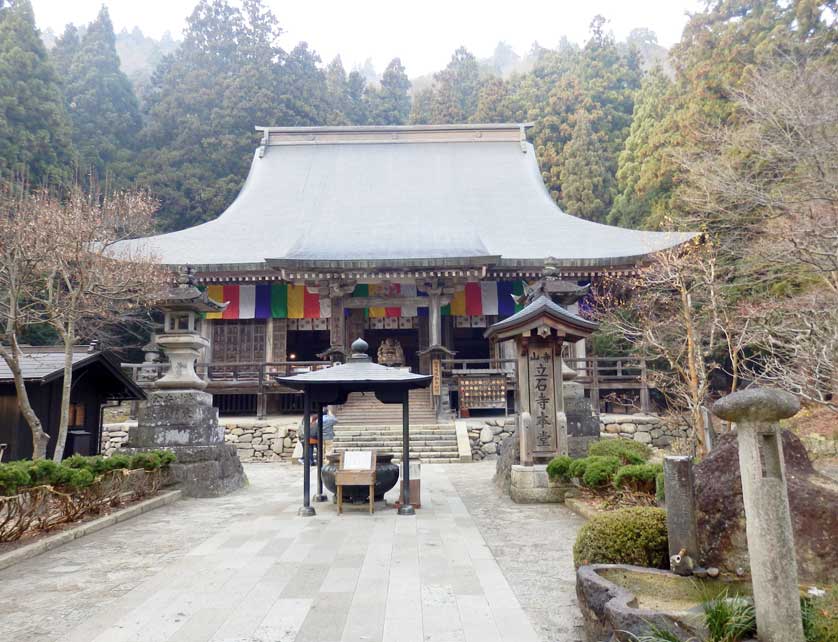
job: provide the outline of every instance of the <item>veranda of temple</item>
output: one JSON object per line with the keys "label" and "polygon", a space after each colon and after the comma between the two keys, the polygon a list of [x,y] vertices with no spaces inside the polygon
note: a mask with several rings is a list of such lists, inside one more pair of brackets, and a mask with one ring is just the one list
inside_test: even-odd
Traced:
{"label": "veranda of temple", "polygon": [[[562,212],[546,190],[524,124],[375,127],[257,128],[263,135],[245,184],[235,201],[215,220],[187,229],[131,242],[170,266],[190,266],[213,300],[229,303],[223,313],[207,314],[200,331],[211,342],[198,369],[207,376],[222,412],[267,414],[299,410],[299,396],[277,385],[273,376],[343,359],[352,340],[362,336],[386,365],[402,365],[420,373],[437,375],[432,391],[436,411],[446,410],[452,398],[440,385],[451,380],[433,369],[466,369],[484,393],[471,407],[478,411],[480,403],[513,406],[514,391],[504,384],[504,395],[497,390],[498,374],[512,386],[510,344],[491,345],[482,335],[487,327],[520,309],[513,296],[522,294],[526,283],[542,277],[546,265],[567,283],[567,310],[577,313],[579,287],[600,276],[631,273],[646,256],[686,241],[691,234],[635,231],[590,222]],[[585,358],[584,342],[565,347],[566,357],[579,361]],[[462,411],[469,412],[461,381],[458,402]]]}

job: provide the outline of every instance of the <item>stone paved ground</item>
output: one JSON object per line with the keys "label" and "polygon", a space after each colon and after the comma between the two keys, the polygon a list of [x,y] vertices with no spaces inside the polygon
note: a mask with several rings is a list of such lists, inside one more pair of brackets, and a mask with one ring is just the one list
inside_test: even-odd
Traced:
{"label": "stone paved ground", "polygon": [[201,642],[336,642],[351,641],[576,642],[580,639],[569,550],[580,520],[561,506],[515,506],[492,486],[493,461],[481,464],[424,466],[422,478],[422,508],[416,517],[398,517],[392,509],[381,507],[373,517],[356,507],[338,518],[332,504],[319,504],[317,518],[297,518],[301,468],[284,464],[248,465],[251,487],[220,499],[188,500],[145,514],[0,572],[0,639],[18,642]]}

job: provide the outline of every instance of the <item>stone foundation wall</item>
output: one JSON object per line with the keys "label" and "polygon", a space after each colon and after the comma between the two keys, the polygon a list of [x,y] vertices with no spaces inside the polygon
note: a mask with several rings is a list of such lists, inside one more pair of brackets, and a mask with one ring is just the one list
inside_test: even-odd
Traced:
{"label": "stone foundation wall", "polygon": [[476,418],[466,420],[473,461],[479,461],[485,458],[497,455],[500,451],[500,445],[503,440],[515,431],[516,419],[515,414],[505,417],[480,419]]}
{"label": "stone foundation wall", "polygon": [[[246,418],[221,420],[225,433],[224,442],[236,446],[240,461],[270,461],[287,460],[291,458],[298,439],[297,432],[300,417],[276,417],[270,420],[258,420]],[[130,431],[136,422],[103,424],[101,447],[101,452],[108,456],[119,450],[127,442]]]}
{"label": "stone foundation wall", "polygon": [[117,450],[122,447],[128,438],[130,428],[136,424],[136,422],[121,422],[119,423],[107,423],[102,425],[101,446],[101,452],[103,455],[110,456]]}
{"label": "stone foundation wall", "polygon": [[620,438],[632,440],[660,448],[665,448],[671,445],[673,441],[687,438],[689,434],[688,426],[675,422],[672,418],[647,415],[634,415],[600,414],[600,437],[605,438]]}

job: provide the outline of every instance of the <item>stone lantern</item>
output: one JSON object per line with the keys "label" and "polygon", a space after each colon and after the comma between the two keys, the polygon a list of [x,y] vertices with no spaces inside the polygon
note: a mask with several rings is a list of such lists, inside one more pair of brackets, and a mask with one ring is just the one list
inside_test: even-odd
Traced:
{"label": "stone lantern", "polygon": [[224,443],[224,432],[212,403],[212,395],[204,391],[208,383],[196,374],[195,363],[209,342],[199,334],[200,313],[222,311],[227,305],[211,300],[196,285],[188,267],[179,276],[176,286],[163,293],[157,304],[164,313],[164,330],[155,336],[156,345],[171,365],[164,376],[148,385],[152,390],[138,411],[137,424],[130,432],[128,447],[135,450],[166,449],[173,451],[178,459],[170,467],[172,481],[181,485],[185,494],[192,496],[216,496],[241,487],[246,479],[234,447]]}
{"label": "stone lantern", "polygon": [[169,290],[158,305],[164,313],[163,332],[155,337],[156,344],[164,353],[170,364],[168,372],[153,385],[158,389],[203,390],[208,384],[196,374],[195,365],[201,353],[209,344],[208,340],[199,333],[199,326],[202,312],[220,312],[227,306],[212,300],[193,284],[191,274],[187,271],[180,275],[177,286]]}
{"label": "stone lantern", "polygon": [[561,347],[564,342],[575,342],[587,337],[597,328],[597,324],[571,313],[551,298],[549,279],[545,279],[528,290],[526,306],[519,312],[487,329],[485,336],[493,341],[515,341],[518,363],[517,372],[520,401],[518,435],[520,443],[520,464],[512,466],[510,495],[514,501],[525,503],[563,501],[560,490],[550,485],[546,471],[546,464],[555,456],[569,454],[567,419],[564,412],[563,380],[569,377],[561,358]]}

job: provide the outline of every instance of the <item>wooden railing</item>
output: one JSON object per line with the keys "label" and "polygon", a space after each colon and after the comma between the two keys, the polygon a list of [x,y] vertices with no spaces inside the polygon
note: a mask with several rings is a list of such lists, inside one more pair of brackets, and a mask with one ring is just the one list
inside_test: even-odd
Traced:
{"label": "wooden railing", "polygon": [[[564,358],[565,364],[579,373],[576,379],[588,391],[593,408],[599,410],[602,396],[619,391],[638,391],[640,410],[647,413],[650,409],[650,402],[647,366],[645,359],[637,357],[605,357],[589,356],[582,358]],[[456,376],[505,373],[511,390],[515,390],[517,386],[517,359],[457,359],[453,358],[442,360],[444,382],[451,383]]]}
{"label": "wooden railing", "polygon": [[[275,361],[277,362],[196,363],[196,373],[208,383],[208,390],[216,395],[257,394],[257,416],[264,417],[266,410],[266,397],[271,394],[291,393],[295,392],[280,385],[276,378],[329,367],[331,363],[327,361]],[[640,411],[648,412],[650,408],[649,387],[646,359],[634,357],[599,357],[590,356],[582,358],[564,358],[565,364],[579,373],[576,379],[588,391],[593,407],[598,411],[604,395],[624,391],[639,391]],[[515,392],[517,400],[517,359],[455,359],[441,359],[442,383],[453,384],[458,376],[506,375],[508,390]],[[169,363],[123,363],[122,367],[130,371],[133,379],[140,384],[149,384],[162,376],[169,367]]]}
{"label": "wooden railing", "polygon": [[646,359],[638,357],[607,357],[589,356],[582,358],[564,358],[565,364],[579,373],[576,381],[580,382],[589,392],[592,405],[595,409],[599,409],[600,401],[603,392],[639,390],[640,410],[647,413],[650,409],[650,404],[648,375]]}
{"label": "wooden railing", "polygon": [[[195,368],[197,375],[207,382],[207,390],[216,395],[255,394],[257,398],[257,416],[262,419],[266,413],[268,394],[298,393],[279,384],[275,377],[293,375],[329,367],[332,363],[325,361],[274,361],[276,362],[197,363]],[[169,368],[169,363],[145,363],[121,363],[122,368],[130,371],[132,379],[141,385],[149,385],[164,375]]]}

